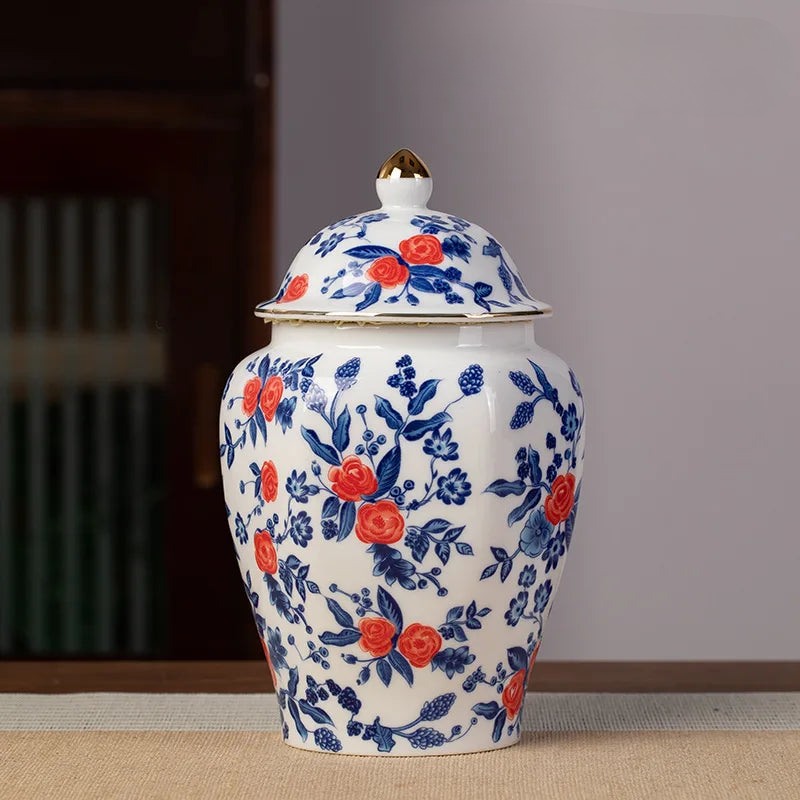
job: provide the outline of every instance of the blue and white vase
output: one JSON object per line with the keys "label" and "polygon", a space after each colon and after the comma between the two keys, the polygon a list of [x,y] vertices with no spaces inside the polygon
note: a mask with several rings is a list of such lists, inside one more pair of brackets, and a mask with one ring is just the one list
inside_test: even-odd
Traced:
{"label": "blue and white vase", "polygon": [[458,217],[426,208],[433,184],[425,164],[406,149],[387,160],[376,182],[382,208],[338,221],[312,237],[295,258],[275,299],[257,306],[257,314],[274,323],[271,343],[239,363],[228,381],[222,400],[220,455],[231,530],[244,584],[273,677],[282,715],[284,741],[297,748],[351,754],[424,755],[486,751],[518,743],[525,690],[571,543],[580,494],[584,443],[584,400],[576,377],[563,361],[535,344],[534,321],[552,310],[529,294],[508,254],[485,230]]}

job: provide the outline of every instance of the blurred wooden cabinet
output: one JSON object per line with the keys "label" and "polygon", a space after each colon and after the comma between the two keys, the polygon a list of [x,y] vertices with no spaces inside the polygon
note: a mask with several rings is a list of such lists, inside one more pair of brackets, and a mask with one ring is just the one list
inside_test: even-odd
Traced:
{"label": "blurred wooden cabinet", "polygon": [[92,1],[78,4],[33,1],[0,11],[0,501],[0,657],[65,656],[220,658],[257,655],[259,650],[233,557],[217,472],[217,407],[223,382],[240,356],[264,341],[264,329],[246,310],[271,290],[271,8],[269,2],[142,2],[128,7]]}

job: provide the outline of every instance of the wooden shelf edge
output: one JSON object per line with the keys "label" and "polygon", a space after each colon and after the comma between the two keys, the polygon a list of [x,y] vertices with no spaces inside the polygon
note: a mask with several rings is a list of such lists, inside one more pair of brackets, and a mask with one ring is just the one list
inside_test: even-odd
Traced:
{"label": "wooden shelf edge", "polygon": [[235,129],[243,127],[248,100],[246,92],[208,93],[195,93],[83,90],[34,90],[0,89],[0,127],[71,127],[75,126],[112,127],[137,127],[175,129]]}
{"label": "wooden shelf edge", "polygon": [[[235,693],[268,692],[273,690],[266,662],[260,661],[7,661],[0,663],[0,692],[43,693],[111,692],[179,693]],[[800,662],[777,661],[763,662],[563,662],[543,661],[536,664],[530,689],[541,692],[714,692],[800,691]]]}

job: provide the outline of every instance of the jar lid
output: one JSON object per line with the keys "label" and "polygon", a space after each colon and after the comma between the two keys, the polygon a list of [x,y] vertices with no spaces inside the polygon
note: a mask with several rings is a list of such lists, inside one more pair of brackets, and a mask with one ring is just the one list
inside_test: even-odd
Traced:
{"label": "jar lid", "polygon": [[274,321],[285,320],[348,321],[378,323],[453,323],[517,321],[521,318],[549,316],[553,311],[546,303],[531,297],[507,251],[484,229],[457,216],[426,208],[434,185],[426,164],[411,151],[401,148],[381,166],[376,181],[376,191],[382,204],[379,209],[357,214],[335,222],[313,236],[294,259],[275,298],[256,306],[256,315]]}

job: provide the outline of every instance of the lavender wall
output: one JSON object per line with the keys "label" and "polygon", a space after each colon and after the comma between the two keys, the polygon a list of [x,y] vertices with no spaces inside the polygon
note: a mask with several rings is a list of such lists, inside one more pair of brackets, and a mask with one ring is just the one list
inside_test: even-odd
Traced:
{"label": "lavender wall", "polygon": [[399,146],[413,147],[430,164],[436,182],[431,206],[456,213],[488,227],[511,251],[532,289],[556,307],[556,317],[537,326],[537,339],[570,361],[580,377],[588,400],[589,449],[578,534],[541,654],[550,659],[800,659],[800,526],[798,520],[800,345],[800,4],[773,0],[652,0],[581,3],[441,0],[395,2],[284,0],[278,4],[278,258],[283,266],[311,233],[335,218],[374,206],[372,175],[385,156]]}

